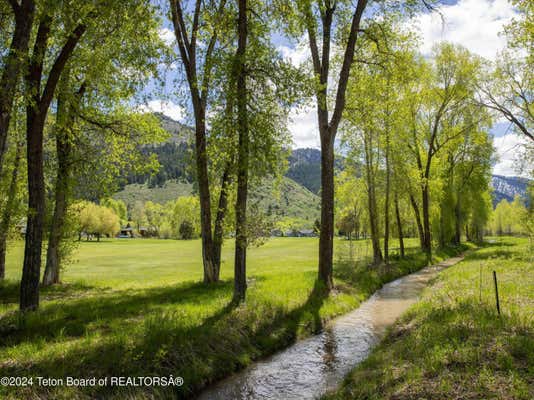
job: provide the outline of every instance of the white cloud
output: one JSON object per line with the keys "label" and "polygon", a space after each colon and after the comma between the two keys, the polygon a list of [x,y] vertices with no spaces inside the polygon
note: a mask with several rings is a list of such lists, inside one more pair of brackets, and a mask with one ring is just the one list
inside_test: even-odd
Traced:
{"label": "white cloud", "polygon": [[293,139],[293,144],[295,148],[309,147],[316,148],[320,148],[320,143],[318,126],[316,109],[313,107],[308,107],[304,109],[293,109],[289,115],[290,121],[288,128],[292,135]]}
{"label": "white cloud", "polygon": [[186,116],[185,109],[181,106],[176,104],[171,101],[157,100],[151,100],[145,105],[140,106],[141,111],[150,112],[158,112],[163,114],[173,119],[173,120],[183,122]]}
{"label": "white cloud", "polygon": [[459,0],[455,5],[443,5],[439,7],[440,14],[436,12],[422,14],[415,18],[415,23],[419,26],[422,39],[421,51],[426,55],[430,54],[433,45],[441,41],[448,41],[463,45],[471,51],[488,59],[495,59],[495,55],[504,48],[506,42],[504,37],[500,35],[504,26],[517,14],[508,0]]}
{"label": "white cloud", "polygon": [[523,147],[527,142],[526,137],[511,133],[498,137],[494,137],[494,145],[499,159],[492,172],[497,175],[512,176],[518,176],[518,158],[520,155]]}
{"label": "white cloud", "polygon": [[[289,116],[290,121],[288,127],[293,139],[293,147],[298,148],[310,147],[313,148],[320,148],[320,143],[316,109],[312,106],[302,108],[293,108]],[[278,46],[278,50],[284,59],[290,62],[296,67],[300,67],[310,59],[310,51],[305,37],[303,37],[296,46],[292,47],[284,45]]]}
{"label": "white cloud", "polygon": [[291,47],[283,45],[278,46],[278,50],[284,59],[288,60],[295,66],[300,66],[306,61],[310,58],[310,53],[309,48],[306,44],[308,43],[303,40],[301,40],[299,44],[295,47]]}
{"label": "white cloud", "polygon": [[173,31],[167,28],[162,28],[160,29],[159,30],[159,35],[160,37],[164,42],[167,46],[173,46],[175,42],[175,35]]}

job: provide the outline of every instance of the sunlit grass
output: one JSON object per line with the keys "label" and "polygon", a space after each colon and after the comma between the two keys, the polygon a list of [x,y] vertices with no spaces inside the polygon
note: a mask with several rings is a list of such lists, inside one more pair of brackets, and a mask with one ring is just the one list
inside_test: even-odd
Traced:
{"label": "sunlit grass", "polygon": [[[336,290],[327,298],[321,286],[316,285],[318,240],[314,238],[280,238],[270,240],[264,246],[249,250],[247,302],[239,307],[232,306],[232,246],[230,242],[223,252],[222,283],[208,286],[201,283],[200,241],[127,240],[112,240],[99,243],[82,243],[75,257],[78,261],[63,272],[63,285],[43,290],[40,310],[21,319],[16,310],[22,248],[20,244],[11,247],[8,256],[8,280],[0,288],[0,376],[88,377],[166,375],[183,376],[184,387],[157,390],[153,388],[135,388],[132,395],[139,398],[155,395],[165,398],[186,397],[203,386],[291,343],[297,339],[318,331],[326,320],[356,307],[385,282],[420,268],[425,264],[425,257],[411,249],[410,257],[389,267],[369,268],[366,261],[371,252],[366,241],[353,242],[354,260],[347,259],[346,250],[349,242],[340,239],[336,243]],[[38,395],[52,398],[125,397],[124,389],[96,388],[47,388],[35,387],[13,390],[0,387],[0,397],[24,398]],[[417,241],[409,240],[407,245],[414,247]],[[446,257],[448,253],[442,251],[437,257]]]}
{"label": "sunlit grass", "polygon": [[[468,256],[464,261],[443,272],[434,286],[426,290],[423,300],[411,309],[390,332],[388,336],[372,355],[348,376],[343,388],[329,399],[443,399],[447,398],[468,399],[533,399],[534,395],[534,268],[527,240],[516,238],[500,238]],[[501,311],[501,317],[497,313],[492,271],[497,274]]]}

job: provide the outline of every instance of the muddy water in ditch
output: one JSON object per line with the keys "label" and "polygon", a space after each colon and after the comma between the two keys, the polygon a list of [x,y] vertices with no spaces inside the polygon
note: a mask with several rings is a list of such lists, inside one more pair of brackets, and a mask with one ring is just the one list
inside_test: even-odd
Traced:
{"label": "muddy water in ditch", "polygon": [[380,340],[389,326],[411,305],[415,302],[423,289],[438,272],[446,267],[458,262],[461,258],[452,258],[443,263],[428,267],[418,272],[403,277],[385,285],[357,309],[331,321],[320,334],[298,342],[281,352],[255,363],[248,368],[208,388],[199,396],[199,400],[234,399],[248,400],[257,399],[278,399],[283,400],[300,399],[314,399],[337,387],[348,372],[367,357],[372,349]]}

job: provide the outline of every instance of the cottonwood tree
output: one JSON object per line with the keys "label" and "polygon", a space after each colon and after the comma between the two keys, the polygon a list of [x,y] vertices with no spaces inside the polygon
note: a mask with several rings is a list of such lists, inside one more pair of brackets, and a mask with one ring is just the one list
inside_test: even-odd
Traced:
{"label": "cottonwood tree", "polygon": [[[119,136],[132,142],[126,148],[116,149],[125,160],[134,161],[139,152],[131,148],[131,144],[154,141],[161,135],[154,126],[153,118],[133,115],[133,111],[123,110],[118,104],[132,97],[148,78],[154,74],[162,43],[159,39],[154,9],[150,7],[136,7],[134,2],[132,7],[123,7],[121,16],[111,23],[88,32],[79,46],[77,54],[73,57],[63,72],[57,93],[56,119],[53,133],[56,143],[57,171],[54,192],[54,214],[51,222],[43,286],[59,283],[61,243],[69,235],[64,230],[67,210],[76,179],[75,166],[82,164],[87,168],[96,161],[102,166],[110,167],[113,146],[106,148],[107,156],[90,161],[92,151],[80,139],[88,134],[92,137],[91,145],[99,144],[95,136],[102,134],[112,138]],[[113,169],[107,167],[105,172],[99,170],[100,175],[114,178]],[[136,137],[135,132],[142,132],[141,137]],[[110,188],[109,184],[101,186]]]}
{"label": "cottonwood tree", "polygon": [[[373,263],[377,265],[384,261],[389,263],[389,250],[392,176],[394,153],[398,147],[397,133],[405,123],[405,116],[399,87],[406,78],[407,64],[411,62],[413,49],[405,43],[410,43],[410,35],[395,27],[387,17],[382,20],[380,25],[374,25],[372,40],[361,40],[356,54],[357,62],[361,65],[351,71],[347,92],[349,96],[344,117],[346,122],[343,128],[343,139],[350,147],[350,155],[362,165],[362,174],[365,178],[367,198],[367,206],[373,251]],[[384,238],[383,253],[380,244],[380,237]],[[379,216],[383,214],[383,225]],[[373,28],[368,27],[368,35]],[[379,212],[382,204],[383,212]]]}
{"label": "cottonwood tree", "polygon": [[[488,133],[492,122],[485,109],[473,104],[462,109],[462,114],[458,114],[454,123],[457,129],[461,129],[465,125],[471,126],[463,134],[447,144],[439,157],[438,162],[442,183],[442,192],[440,204],[438,231],[439,244],[443,247],[449,244],[460,245],[462,230],[466,227],[466,236],[469,241],[471,236],[480,241],[483,235],[483,230],[488,214],[485,210],[486,202],[482,195],[488,190],[493,160],[493,148],[492,141]],[[469,225],[474,228],[473,235],[469,235]]]}
{"label": "cottonwood tree", "polygon": [[29,206],[20,297],[20,309],[24,311],[35,310],[39,304],[39,285],[45,204],[45,198],[43,166],[43,145],[44,129],[49,109],[62,73],[84,34],[116,19],[117,15],[122,15],[123,10],[138,7],[150,7],[146,0],[134,0],[118,3],[113,1],[103,0],[92,3],[86,3],[82,5],[76,2],[48,3],[38,11],[35,39],[33,43],[25,76],[26,122],[26,129]]}
{"label": "cottonwood tree", "polygon": [[267,230],[264,218],[258,212],[254,205],[247,205],[249,186],[265,176],[279,176],[285,162],[286,154],[283,150],[288,144],[287,116],[290,108],[295,104],[302,89],[300,83],[301,73],[282,58],[271,42],[270,32],[272,31],[274,19],[268,4],[259,1],[239,0],[237,26],[237,44],[232,61],[232,88],[228,94],[234,97],[228,99],[234,108],[233,117],[235,119],[237,148],[236,155],[236,186],[235,221],[236,233],[234,301],[244,301],[246,292],[246,248],[257,240]]}
{"label": "cottonwood tree", "polygon": [[247,0],[238,0],[238,20],[237,24],[238,42],[235,57],[235,65],[234,74],[236,81],[236,92],[238,132],[237,171],[236,225],[236,238],[234,268],[234,301],[241,301],[245,299],[246,285],[246,260],[247,238],[246,230],[247,216],[248,179],[249,167],[249,126],[247,104],[248,99],[246,62],[247,40],[249,29],[247,19]]}
{"label": "cottonwood tree", "polygon": [[480,103],[497,112],[512,123],[518,133],[534,141],[534,40],[534,6],[532,2],[527,0],[513,0],[513,4],[518,12],[518,17],[505,27],[505,32],[507,39],[507,47],[498,57],[492,70],[488,74],[485,81],[479,85],[480,95]]}
{"label": "cottonwood tree", "polygon": [[76,216],[79,233],[79,237],[80,239],[83,232],[85,234],[88,242],[93,234],[99,242],[102,235],[113,236],[120,230],[120,223],[119,216],[114,213],[110,208],[98,205],[91,202],[83,201],[75,204],[74,203],[72,212],[74,212]]}
{"label": "cottonwood tree", "polygon": [[[299,38],[304,34],[306,35],[313,65],[314,87],[321,147],[321,225],[319,247],[319,261],[318,276],[328,290],[332,289],[334,217],[334,146],[336,136],[345,105],[347,83],[353,63],[355,48],[364,12],[368,4],[368,0],[358,0],[354,7],[348,2],[331,0],[323,1],[298,0],[290,2],[278,2],[280,13],[290,33]],[[330,72],[333,57],[332,46],[337,31],[342,39],[339,44],[342,61],[338,74],[333,83],[335,94],[333,105],[328,99],[332,82]],[[345,18],[348,12],[351,16],[348,23]]]}
{"label": "cottonwood tree", "polygon": [[530,66],[525,57],[519,56],[516,52],[509,50],[499,55],[499,59],[495,64],[494,69],[488,73],[486,80],[479,85],[479,93],[480,91],[479,103],[501,115],[512,124],[516,132],[534,142],[534,62]]}
{"label": "cottonwood tree", "polygon": [[[26,129],[29,207],[27,222],[23,269],[21,282],[20,299],[20,310],[25,311],[37,309],[39,304],[39,285],[41,261],[41,253],[45,207],[45,195],[43,165],[43,143],[44,127],[49,108],[62,72],[80,39],[87,29],[88,21],[93,18],[92,14],[92,6],[82,8],[76,19],[68,13],[69,4],[64,4],[59,7],[48,6],[41,10],[37,19],[37,31],[29,59],[27,71],[25,75],[25,96],[27,104]],[[62,44],[58,51],[51,45],[51,37],[55,34],[54,40]],[[81,21],[72,26],[71,22],[77,19]]]}
{"label": "cottonwood tree", "polygon": [[[195,144],[196,176],[199,191],[203,265],[204,271],[204,282],[209,283],[219,281],[220,261],[214,251],[211,208],[211,199],[208,164],[206,116],[209,105],[210,92],[212,88],[212,74],[215,67],[215,54],[218,48],[224,40],[223,25],[217,22],[225,19],[226,7],[226,0],[213,1],[207,2],[199,0],[184,3],[179,0],[169,0],[171,18],[182,64],[184,68],[195,119]],[[202,46],[198,41],[202,41],[206,45]],[[190,11],[192,18],[187,18]]]}
{"label": "cottonwood tree", "polygon": [[[432,251],[431,226],[430,191],[432,179],[433,163],[437,154],[452,140],[460,136],[473,127],[479,121],[471,121],[458,127],[450,123],[461,113],[463,108],[474,102],[474,93],[479,62],[463,48],[446,43],[435,48],[431,67],[429,71],[428,80],[423,81],[424,85],[412,98],[413,101],[410,126],[412,126],[412,139],[406,143],[416,165],[418,173],[422,223],[422,248],[430,262]],[[417,201],[412,200],[414,207]]]}

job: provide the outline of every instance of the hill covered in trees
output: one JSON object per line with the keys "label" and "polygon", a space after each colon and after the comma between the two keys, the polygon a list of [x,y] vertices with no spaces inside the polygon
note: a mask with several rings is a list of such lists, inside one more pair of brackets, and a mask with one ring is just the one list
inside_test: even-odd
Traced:
{"label": "hill covered in trees", "polygon": [[[128,171],[123,175],[121,190],[112,197],[125,202],[129,209],[133,208],[136,202],[152,202],[162,204],[182,196],[188,196],[196,193],[194,182],[193,150],[191,144],[193,129],[160,113],[155,113],[164,129],[169,133],[168,139],[160,144],[144,146],[141,150],[147,157],[153,154],[157,156],[160,166],[158,172],[154,174],[138,174]],[[320,151],[313,149],[296,149],[291,152],[288,161],[288,169],[280,183],[271,178],[264,178],[258,183],[252,185],[250,204],[256,206],[268,216],[276,216],[280,218],[289,217],[309,222],[310,228],[319,216],[320,204],[318,195],[320,184]]]}
{"label": "hill covered in trees", "polygon": [[[312,226],[315,219],[319,218],[320,202],[319,197],[301,185],[284,176],[279,184],[271,179],[265,179],[251,187],[250,204],[255,206],[267,216],[282,218],[287,217],[299,219],[305,225]],[[174,180],[167,180],[160,186],[151,186],[147,183],[135,183],[127,185],[113,196],[116,200],[122,200],[131,211],[137,202],[145,203],[149,201],[160,204],[175,200],[179,197],[194,195],[195,189],[192,183]],[[304,221],[310,222],[307,225]]]}
{"label": "hill covered in trees", "polygon": [[[147,155],[156,154],[161,167],[155,175],[126,173],[124,177],[121,189],[114,197],[122,200],[131,208],[136,201],[162,203],[194,193],[193,183],[194,179],[193,154],[191,143],[193,132],[192,128],[160,113],[155,113],[164,129],[169,133],[169,138],[162,144],[144,146],[142,152]],[[321,151],[313,148],[298,148],[292,150],[288,158],[288,165],[280,192],[283,199],[273,200],[272,194],[280,189],[274,188],[274,181],[267,179],[255,188],[252,196],[252,204],[261,204],[261,208],[269,215],[273,214],[307,219],[318,217],[318,210],[321,175]],[[503,198],[511,202],[516,194],[526,198],[528,178],[493,175],[491,182],[493,189],[492,199],[494,208]],[[340,171],[343,167],[343,156],[336,156],[335,168]]]}

